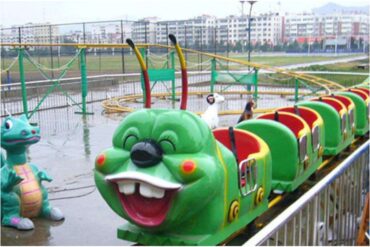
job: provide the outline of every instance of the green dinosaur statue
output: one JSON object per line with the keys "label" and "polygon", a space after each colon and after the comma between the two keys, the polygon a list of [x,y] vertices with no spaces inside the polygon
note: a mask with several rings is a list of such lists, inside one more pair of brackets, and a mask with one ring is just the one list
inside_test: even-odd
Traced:
{"label": "green dinosaur statue", "polygon": [[30,230],[34,228],[34,224],[29,218],[40,216],[55,221],[63,220],[64,216],[58,208],[51,207],[49,203],[47,190],[41,184],[42,180],[50,182],[53,179],[47,175],[45,171],[41,171],[33,164],[27,163],[26,150],[28,146],[37,143],[40,139],[40,131],[38,127],[30,125],[26,116],[22,115],[19,119],[11,116],[5,118],[1,126],[1,146],[6,152],[6,160],[1,153],[1,215],[2,225],[9,226],[22,230]]}

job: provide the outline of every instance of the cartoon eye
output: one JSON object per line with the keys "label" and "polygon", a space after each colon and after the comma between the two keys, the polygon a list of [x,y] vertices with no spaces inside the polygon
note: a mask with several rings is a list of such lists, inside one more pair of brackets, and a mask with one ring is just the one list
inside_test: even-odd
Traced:
{"label": "cartoon eye", "polygon": [[6,120],[5,124],[5,128],[9,130],[10,129],[13,127],[13,122],[10,120]]}
{"label": "cartoon eye", "polygon": [[131,150],[132,146],[137,142],[139,138],[135,135],[131,134],[132,135],[129,135],[124,139],[123,144],[123,148],[127,150]]}
{"label": "cartoon eye", "polygon": [[176,148],[174,143],[169,139],[163,139],[159,141],[160,146],[161,146],[165,154],[166,153],[172,153],[176,151]]}

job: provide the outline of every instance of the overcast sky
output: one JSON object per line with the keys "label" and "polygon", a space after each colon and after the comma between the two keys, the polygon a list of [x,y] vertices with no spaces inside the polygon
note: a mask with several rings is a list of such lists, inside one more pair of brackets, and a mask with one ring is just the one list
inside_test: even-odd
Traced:
{"label": "overcast sky", "polygon": [[[30,22],[34,23],[49,22],[54,24],[63,23],[120,19],[136,20],[140,18],[151,16],[158,16],[161,20],[182,19],[190,18],[204,14],[213,15],[219,17],[224,17],[232,14],[237,15],[241,13],[241,5],[239,0],[42,0],[0,0],[0,19],[2,27],[7,27],[13,25],[19,25]],[[285,12],[298,12],[309,11],[313,8],[322,6],[328,2],[332,2],[346,6],[363,6],[368,4],[368,0],[267,0],[260,0],[253,6],[253,13],[273,11],[277,11],[280,1],[280,8]],[[246,2],[245,7],[245,13],[249,12],[249,6]]]}

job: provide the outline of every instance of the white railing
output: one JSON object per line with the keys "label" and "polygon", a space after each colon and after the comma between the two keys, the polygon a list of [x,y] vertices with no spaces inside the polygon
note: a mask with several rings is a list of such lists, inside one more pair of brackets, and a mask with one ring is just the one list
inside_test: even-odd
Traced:
{"label": "white railing", "polygon": [[271,245],[354,245],[357,237],[360,217],[365,197],[369,187],[369,152],[370,142],[369,140],[359,148],[312,188],[262,229],[244,244],[244,246]]}

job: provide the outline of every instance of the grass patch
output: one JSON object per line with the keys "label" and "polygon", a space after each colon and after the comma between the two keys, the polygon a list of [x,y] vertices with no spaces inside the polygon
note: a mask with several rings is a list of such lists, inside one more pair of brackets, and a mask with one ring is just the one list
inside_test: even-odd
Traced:
{"label": "grass patch", "polygon": [[[330,71],[351,72],[369,73],[368,69],[359,68],[359,65],[364,64],[369,64],[369,59],[365,59],[361,60],[344,63],[340,63],[327,65],[312,65],[308,67],[303,68],[299,68],[296,70],[307,71]],[[314,74],[316,76],[336,82],[341,84],[347,87],[355,85],[360,83],[364,81],[370,75],[345,75],[339,74],[341,75],[329,74]]]}

